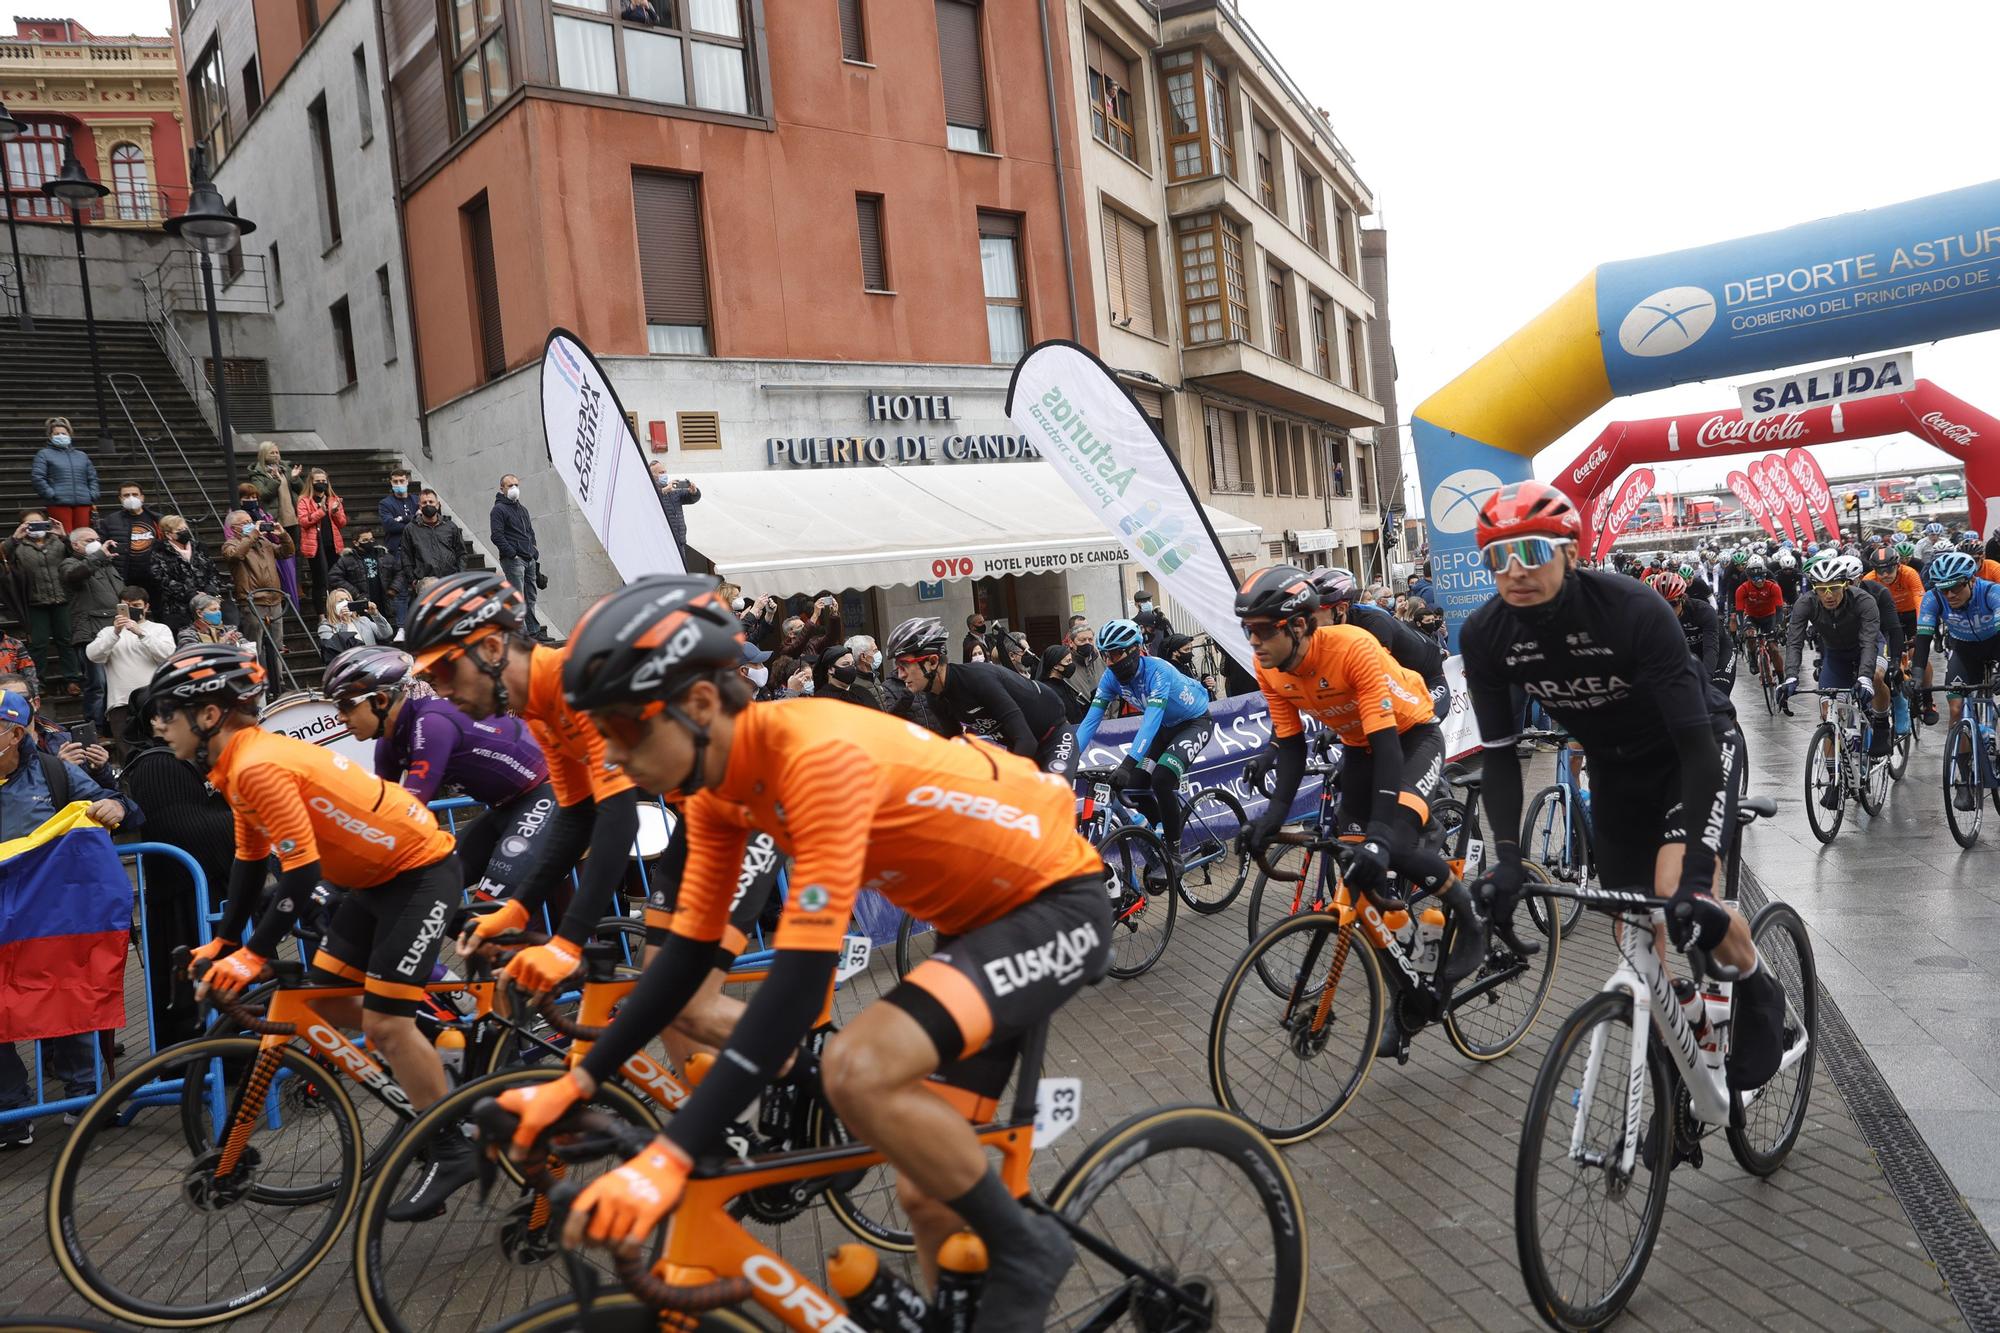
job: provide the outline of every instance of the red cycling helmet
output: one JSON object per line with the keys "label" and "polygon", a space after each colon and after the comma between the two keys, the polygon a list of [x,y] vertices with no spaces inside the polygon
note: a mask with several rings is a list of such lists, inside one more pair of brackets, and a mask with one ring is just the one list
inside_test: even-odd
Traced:
{"label": "red cycling helmet", "polygon": [[1646,582],[1670,602],[1677,601],[1685,597],[1687,590],[1686,582],[1678,573],[1663,571],[1646,578]]}
{"label": "red cycling helmet", "polygon": [[1529,480],[1503,486],[1488,498],[1481,508],[1475,538],[1482,547],[1492,542],[1532,536],[1580,540],[1582,533],[1582,517],[1567,495],[1552,485],[1537,480]]}

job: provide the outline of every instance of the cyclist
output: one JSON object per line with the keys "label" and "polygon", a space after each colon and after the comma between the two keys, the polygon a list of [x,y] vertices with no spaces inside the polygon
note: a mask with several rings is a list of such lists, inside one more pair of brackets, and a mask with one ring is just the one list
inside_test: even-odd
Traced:
{"label": "cyclist", "polygon": [[963,733],[1003,746],[1015,754],[1032,760],[1044,771],[1067,777],[1075,769],[1078,750],[1076,734],[1065,713],[1060,696],[1047,684],[1029,680],[1011,668],[994,662],[947,663],[950,635],[935,617],[913,617],[898,624],[884,642],[884,651],[905,686],[915,694],[927,694],[948,735]]}
{"label": "cyclist", "polygon": [[1973,555],[1980,561],[1978,577],[1985,581],[2000,582],[2000,559],[1995,559],[1996,551],[2000,551],[2000,537],[1981,542],[1977,534],[1969,530],[1958,548]]}
{"label": "cyclist", "polygon": [[[1873,570],[1856,585],[1871,595],[1877,603],[1882,642],[1882,657],[1876,668],[1877,689],[1873,703],[1874,713],[1895,712],[1892,708],[1894,691],[1900,686],[1916,617],[1914,601],[1906,624],[1892,583],[1876,578]],[[1877,571],[1893,560],[1900,569],[1900,561],[1891,548],[1878,546],[1871,556]],[[1895,720],[1894,734],[1905,734],[1909,728],[1909,719],[1906,715]]]}
{"label": "cyclist", "polygon": [[[1357,819],[1366,811],[1366,831],[1345,878],[1354,889],[1374,896],[1386,890],[1392,869],[1439,898],[1459,921],[1454,947],[1442,970],[1442,980],[1456,981],[1475,971],[1486,956],[1486,931],[1468,891],[1441,856],[1421,844],[1421,833],[1442,782],[1444,742],[1421,677],[1399,665],[1370,633],[1354,624],[1313,628],[1312,615],[1321,593],[1297,566],[1277,565],[1252,572],[1238,590],[1234,608],[1256,655],[1256,676],[1270,712],[1275,747],[1275,786],[1269,806],[1249,831],[1252,845],[1261,846],[1282,826],[1302,779],[1307,756],[1302,718],[1308,714],[1338,733],[1343,748],[1340,781],[1343,819]],[[1383,1048],[1393,1052],[1402,1042],[1399,1026],[1385,1025]]]}
{"label": "cyclist", "polygon": [[[213,938],[193,954],[212,963],[201,979],[200,993],[235,994],[259,979],[323,878],[346,890],[309,965],[319,984],[360,983],[363,999],[324,1002],[318,1011],[332,1023],[364,1031],[369,1045],[383,1054],[414,1108],[425,1108],[445,1095],[448,1080],[436,1050],[422,1035],[414,1018],[442,946],[447,918],[460,899],[462,880],[452,841],[423,803],[326,747],[261,729],[256,715],[267,678],[252,646],[216,643],[184,646],[156,669],[149,685],[154,729],[180,760],[192,762],[232,808],[235,848],[225,912]],[[439,1168],[470,1173],[475,1161],[468,1139],[447,1134],[431,1149]],[[272,855],[280,868],[271,906],[256,916]]]}
{"label": "cyclist", "polygon": [[1422,678],[1436,719],[1441,722],[1451,709],[1451,691],[1444,672],[1444,652],[1436,639],[1417,631],[1391,613],[1360,599],[1360,586],[1352,573],[1344,568],[1328,567],[1312,571],[1309,576],[1318,593],[1318,604],[1312,618],[1314,628],[1351,623],[1369,631],[1401,666]]}
{"label": "cyclist", "polygon": [[1727,696],[1733,683],[1733,655],[1725,647],[1715,611],[1707,602],[1690,596],[1686,580],[1677,573],[1659,573],[1647,581],[1674,611],[1690,654],[1708,681]]}
{"label": "cyclist", "polygon": [[1567,496],[1545,482],[1525,481],[1500,488],[1482,506],[1476,531],[1482,562],[1494,572],[1498,594],[1464,622],[1460,638],[1471,699],[1484,741],[1483,799],[1498,858],[1488,877],[1496,932],[1510,918],[1525,879],[1516,832],[1523,824],[1517,688],[1539,703],[1583,746],[1591,778],[1594,848],[1605,886],[1615,888],[1650,884],[1667,904],[1667,930],[1677,947],[1696,943],[1745,975],[1737,985],[1731,1075],[1738,1088],[1760,1087],[1779,1066],[1785,1003],[1782,990],[1762,968],[1745,921],[1710,895],[1734,822],[1733,804],[1743,747],[1728,704],[1708,690],[1669,611],[1652,591],[1577,566],[1581,518]]}
{"label": "cyclist", "polygon": [[[1885,658],[1881,608],[1872,594],[1853,591],[1862,573],[1859,557],[1831,552],[1817,558],[1807,572],[1813,589],[1798,599],[1787,631],[1785,680],[1779,690],[1781,702],[1797,691],[1805,633],[1809,625],[1817,631],[1822,648],[1816,684],[1820,690],[1853,689],[1857,703],[1871,712],[1871,758],[1888,754],[1892,737],[1886,720],[1886,690],[1880,684]],[[1840,791],[1830,785],[1820,800],[1830,809],[1838,807]],[[1821,717],[1827,714],[1827,702],[1822,700]]]}
{"label": "cyclist", "polygon": [[1180,862],[1182,811],[1177,795],[1181,780],[1199,760],[1214,730],[1209,713],[1210,696],[1202,686],[1161,659],[1145,654],[1142,632],[1134,621],[1120,618],[1106,622],[1097,635],[1098,650],[1107,666],[1076,736],[1078,754],[1085,754],[1113,701],[1120,699],[1143,713],[1139,728],[1119,765],[1113,784],[1121,789],[1149,786],[1169,857],[1177,866]]}
{"label": "cyclist", "polygon": [[[1950,719],[1955,722],[1963,715],[1962,690],[1982,684],[1988,671],[2000,662],[2000,585],[1978,577],[1973,556],[1950,550],[1933,558],[1929,569],[1932,585],[1920,605],[1918,631],[1912,658],[1912,671],[1922,673],[1926,682],[1924,709],[1927,723],[1934,725],[1939,719],[1928,686],[1930,653],[1936,632],[1945,634],[1949,653],[1945,670]],[[1954,800],[1959,809],[1971,809],[1977,805],[1978,793],[1968,787],[1956,786]]]}
{"label": "cyclist", "polygon": [[851,908],[864,883],[952,939],[827,1043],[819,1077],[844,1122],[894,1164],[927,1279],[936,1275],[936,1247],[963,1223],[984,1239],[991,1264],[980,1330],[1037,1331],[1074,1253],[1060,1223],[1027,1213],[987,1162],[966,1118],[983,1118],[1009,1076],[1017,1040],[1106,970],[1111,926],[1102,859],[1075,831],[1071,788],[1020,757],[827,699],[755,702],[737,674],[742,631],[705,578],[649,576],[606,598],[574,630],[563,682],[565,697],[604,731],[608,756],[649,787],[685,795],[691,850],[670,940],[578,1069],[552,1082],[503,1094],[502,1103],[521,1114],[520,1146],[593,1091],[687,1002],[721,935],[749,828],[770,830],[794,862],[787,905],[776,935],[777,955],[722,1055],[650,1148],[580,1194],[564,1234],[634,1247],[676,1207],[695,1157],[718,1148],[723,1132],[797,1051],[831,988]]}

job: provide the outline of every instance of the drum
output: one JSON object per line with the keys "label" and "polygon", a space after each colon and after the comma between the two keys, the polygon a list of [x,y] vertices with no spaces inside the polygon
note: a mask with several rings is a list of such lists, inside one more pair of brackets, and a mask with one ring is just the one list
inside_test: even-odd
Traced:
{"label": "drum", "polygon": [[334,750],[373,773],[375,741],[355,738],[331,703],[316,694],[296,690],[272,701],[260,711],[260,723],[265,729],[299,738]]}
{"label": "drum", "polygon": [[632,853],[635,860],[651,861],[665,852],[678,821],[677,815],[662,801],[650,801],[642,796],[637,809],[639,823]]}

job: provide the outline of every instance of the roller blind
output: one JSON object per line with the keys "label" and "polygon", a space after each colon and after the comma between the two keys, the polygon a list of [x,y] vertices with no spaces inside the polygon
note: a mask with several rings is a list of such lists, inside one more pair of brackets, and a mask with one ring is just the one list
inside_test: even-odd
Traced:
{"label": "roller blind", "polygon": [[888,291],[883,250],[881,223],[881,199],[877,196],[859,195],[856,199],[858,229],[863,285],[866,290]]}
{"label": "roller blind", "polygon": [[642,284],[648,324],[707,325],[708,298],[701,229],[697,178],[646,171],[633,172],[634,211],[640,252]]}
{"label": "roller blind", "polygon": [[978,6],[965,0],[935,0],[946,117],[948,124],[983,130],[988,126],[980,39]]}

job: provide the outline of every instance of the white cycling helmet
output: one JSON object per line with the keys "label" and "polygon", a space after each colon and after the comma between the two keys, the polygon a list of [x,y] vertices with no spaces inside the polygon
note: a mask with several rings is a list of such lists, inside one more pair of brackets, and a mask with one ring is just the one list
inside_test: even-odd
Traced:
{"label": "white cycling helmet", "polygon": [[1789,550],[1780,550],[1773,559],[1779,570],[1789,570],[1795,568],[1797,564],[1796,558]]}
{"label": "white cycling helmet", "polygon": [[1863,571],[1861,561],[1855,556],[1844,554],[1831,554],[1823,556],[1808,567],[1807,576],[1815,586],[1833,583],[1849,583],[1859,580]]}

